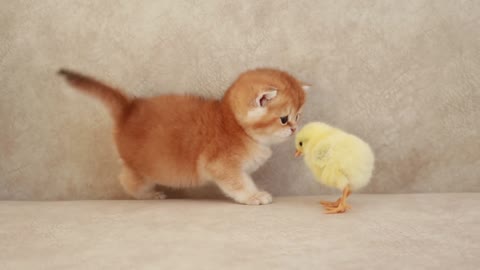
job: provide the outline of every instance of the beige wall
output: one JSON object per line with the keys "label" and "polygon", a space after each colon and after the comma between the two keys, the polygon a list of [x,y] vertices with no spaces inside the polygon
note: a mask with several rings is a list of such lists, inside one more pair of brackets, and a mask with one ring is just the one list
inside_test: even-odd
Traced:
{"label": "beige wall", "polygon": [[[371,184],[364,192],[427,192],[480,191],[480,1],[233,1],[46,1],[14,1],[0,0],[0,199],[69,199],[124,198],[116,177],[119,168],[110,133],[110,120],[103,108],[92,100],[75,93],[54,74],[62,66],[78,69],[118,85],[137,95],[152,95],[166,93],[194,93],[218,97],[239,72],[258,66],[270,66],[285,69],[314,85],[306,109],[305,121],[323,120],[357,134],[372,144],[377,156],[377,169]],[[277,195],[316,194],[331,191],[315,183],[301,161],[294,160],[292,141],[274,149],[274,156],[255,176],[258,184]]]}

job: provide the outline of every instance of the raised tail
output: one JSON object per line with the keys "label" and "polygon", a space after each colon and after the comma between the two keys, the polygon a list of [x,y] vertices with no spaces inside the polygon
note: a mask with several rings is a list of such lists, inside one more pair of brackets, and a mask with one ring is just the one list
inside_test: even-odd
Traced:
{"label": "raised tail", "polygon": [[58,74],[65,77],[68,83],[76,88],[81,91],[87,94],[95,97],[102,101],[108,108],[112,116],[116,122],[120,121],[124,116],[126,109],[130,103],[129,97],[119,90],[109,86],[97,80],[87,76],[80,74],[76,72],[64,69],[59,69]]}

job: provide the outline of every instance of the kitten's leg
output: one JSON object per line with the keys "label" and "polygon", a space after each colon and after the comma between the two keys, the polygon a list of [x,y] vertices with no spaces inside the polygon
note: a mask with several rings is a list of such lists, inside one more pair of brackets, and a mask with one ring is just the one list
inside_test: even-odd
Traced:
{"label": "kitten's leg", "polygon": [[146,181],[132,170],[124,166],[121,173],[119,177],[121,183],[126,193],[135,198],[141,200],[146,200],[165,199],[166,195],[163,192],[155,190],[155,183],[150,183]]}
{"label": "kitten's leg", "polygon": [[219,177],[216,183],[225,194],[233,199],[237,202],[249,205],[259,205],[270,204],[272,201],[272,196],[268,193],[263,191],[259,191],[253,181],[249,175],[243,173],[236,176],[227,176]]}

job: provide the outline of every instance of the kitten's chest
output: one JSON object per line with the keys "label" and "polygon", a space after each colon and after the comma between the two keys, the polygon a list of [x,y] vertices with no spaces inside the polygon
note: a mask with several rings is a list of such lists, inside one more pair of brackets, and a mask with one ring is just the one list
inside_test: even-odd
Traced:
{"label": "kitten's chest", "polygon": [[263,146],[257,146],[252,149],[250,154],[244,164],[244,169],[247,173],[251,173],[255,171],[261,166],[271,157],[272,153],[271,149],[269,147]]}

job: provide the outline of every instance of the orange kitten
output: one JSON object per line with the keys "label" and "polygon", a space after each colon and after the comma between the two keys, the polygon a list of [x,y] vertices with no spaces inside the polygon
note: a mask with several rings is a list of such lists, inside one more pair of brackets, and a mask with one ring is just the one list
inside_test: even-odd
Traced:
{"label": "orange kitten", "polygon": [[284,141],[295,132],[299,115],[305,99],[304,85],[287,73],[272,69],[258,69],[245,72],[230,86],[221,100],[211,100],[195,96],[173,95],[165,95],[149,98],[131,98],[119,90],[106,85],[92,78],[70,71],[62,69],[58,73],[63,75],[72,86],[99,99],[108,107],[115,122],[114,135],[118,151],[124,163],[120,179],[122,185],[127,193],[137,199],[164,199],[165,194],[154,189],[156,184],[177,188],[196,187],[212,181],[216,183],[225,194],[240,204],[258,205],[271,203],[272,198],[269,193],[258,190],[249,175],[260,167],[271,155],[270,145]]}

